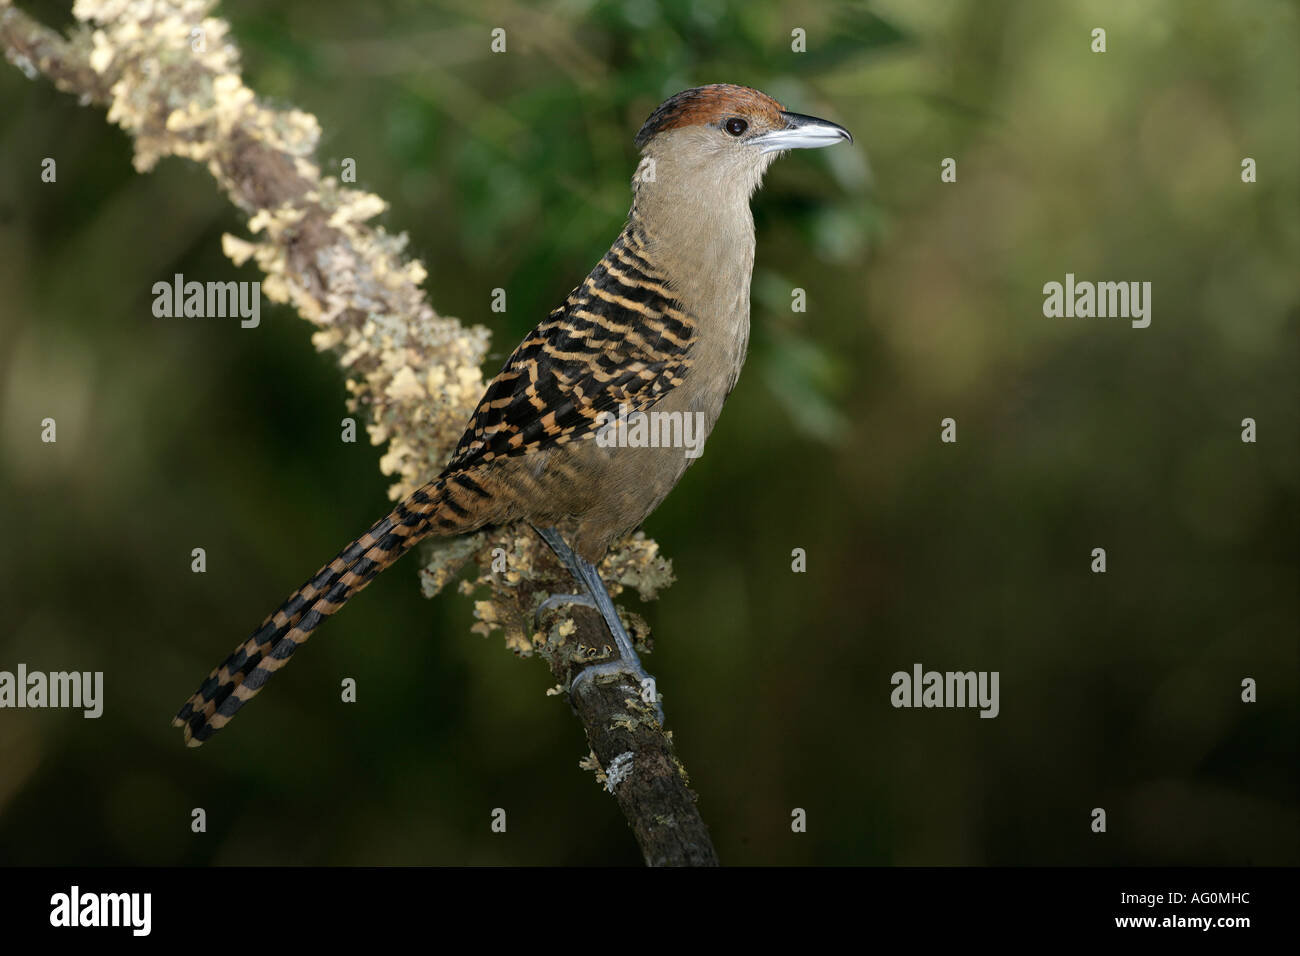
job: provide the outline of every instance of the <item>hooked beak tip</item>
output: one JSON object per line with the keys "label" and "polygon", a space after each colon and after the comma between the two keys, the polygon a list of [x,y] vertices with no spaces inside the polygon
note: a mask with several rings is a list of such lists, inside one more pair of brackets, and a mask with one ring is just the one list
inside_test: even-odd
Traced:
{"label": "hooked beak tip", "polygon": [[753,144],[761,147],[763,152],[802,148],[820,148],[843,142],[854,143],[853,135],[841,125],[816,117],[784,111],[780,114],[786,123],[785,127],[771,131],[753,140]]}

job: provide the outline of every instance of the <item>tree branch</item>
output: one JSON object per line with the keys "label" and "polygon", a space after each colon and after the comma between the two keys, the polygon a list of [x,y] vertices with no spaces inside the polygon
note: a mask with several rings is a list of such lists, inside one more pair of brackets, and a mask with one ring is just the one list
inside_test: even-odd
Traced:
{"label": "tree branch", "polygon": [[[147,173],[162,157],[178,156],[204,163],[232,203],[248,214],[251,239],[223,235],[223,249],[238,267],[251,259],[265,274],[261,290],[273,301],[291,305],[317,328],[313,345],[335,353],[347,377],[350,411],[368,411],[371,443],[388,445],[380,470],[396,478],[388,494],[398,500],[440,470],[484,388],[480,367],[487,350],[488,332],[436,314],[420,288],[426,274],[422,264],[403,255],[407,239],[366,223],[387,208],[384,200],[323,176],[313,158],[320,131],[316,118],[299,110],[274,110],[262,105],[242,81],[237,49],[223,20],[208,16],[215,0],[77,0],[73,10],[81,24],[64,37],[0,0],[0,49],[29,79],[44,74],[61,90],[108,108],[108,119],[131,134],[136,170]],[[587,731],[598,779],[614,794],[650,865],[716,865],[718,860],[671,742],[631,683],[599,684],[585,683],[572,703]],[[472,561],[479,567],[476,578],[459,582],[462,593],[488,593],[475,603],[478,633],[503,630],[507,647],[522,657],[540,652],[564,688],[581,666],[611,643],[600,616],[579,606],[538,631],[532,613],[547,594],[572,590],[567,573],[526,527],[508,527],[442,543],[420,573],[425,594],[436,594]],[[653,541],[637,533],[612,549],[600,568],[612,595],[633,587],[648,601],[672,581],[671,569]],[[630,614],[631,633],[645,640],[646,627]]]}

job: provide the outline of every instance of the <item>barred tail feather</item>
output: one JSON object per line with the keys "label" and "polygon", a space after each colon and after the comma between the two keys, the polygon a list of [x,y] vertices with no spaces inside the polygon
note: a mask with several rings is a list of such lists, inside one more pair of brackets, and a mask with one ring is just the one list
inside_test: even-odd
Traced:
{"label": "barred tail feather", "polygon": [[459,476],[444,476],[420,488],[353,542],[294,593],[203,682],[174,718],[173,726],[182,727],[187,745],[198,746],[223,727],[311,635],[317,626],[423,538],[431,534],[454,534],[472,530],[471,512],[449,495],[448,482],[454,482],[458,491],[479,487]]}

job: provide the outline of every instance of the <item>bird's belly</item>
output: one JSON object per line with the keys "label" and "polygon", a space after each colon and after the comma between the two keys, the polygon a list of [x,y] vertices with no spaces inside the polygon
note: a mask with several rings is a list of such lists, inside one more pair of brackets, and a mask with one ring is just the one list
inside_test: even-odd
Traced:
{"label": "bird's belly", "polygon": [[[735,371],[695,367],[685,380],[643,413],[631,412],[616,422],[601,436],[556,449],[546,467],[572,489],[580,489],[586,500],[574,500],[570,514],[578,519],[575,547],[592,561],[598,560],[612,542],[642,523],[661,503],[692,463],[700,458],[744,357],[737,355]],[[565,480],[566,473],[578,478]]]}
{"label": "bird's belly", "polygon": [[723,308],[711,313],[715,321],[701,321],[701,334],[691,351],[692,363],[680,382],[643,413],[626,408],[597,436],[547,448],[511,461],[520,493],[510,514],[538,524],[561,525],[567,529],[573,546],[590,561],[598,562],[610,544],[642,523],[659,505],[693,462],[702,456],[706,441],[741,370],[748,339],[747,287]]}

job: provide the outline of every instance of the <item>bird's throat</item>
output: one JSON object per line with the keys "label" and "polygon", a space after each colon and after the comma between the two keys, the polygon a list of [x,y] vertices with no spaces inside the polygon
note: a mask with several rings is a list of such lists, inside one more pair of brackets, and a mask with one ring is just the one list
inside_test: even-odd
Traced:
{"label": "bird's throat", "polygon": [[749,204],[749,189],[734,183],[704,183],[675,164],[660,162],[654,180],[634,183],[635,196],[630,216],[645,237],[650,255],[660,275],[670,276],[673,293],[705,329],[748,323],[748,297],[755,250],[754,224]]}

